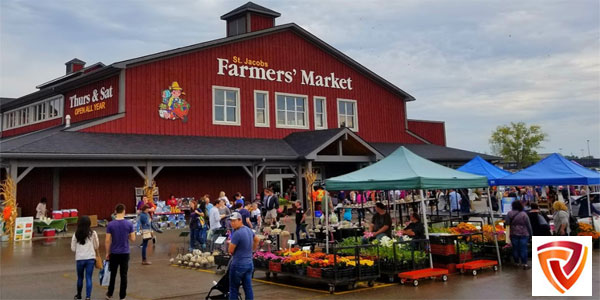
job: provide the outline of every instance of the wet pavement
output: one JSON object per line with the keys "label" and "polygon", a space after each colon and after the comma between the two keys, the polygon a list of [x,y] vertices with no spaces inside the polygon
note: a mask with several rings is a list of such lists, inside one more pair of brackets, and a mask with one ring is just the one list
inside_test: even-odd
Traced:
{"label": "wet pavement", "polygon": [[[500,271],[484,270],[476,276],[455,274],[449,276],[447,283],[440,280],[422,280],[418,287],[396,283],[378,283],[372,288],[367,287],[366,283],[361,283],[358,288],[351,290],[343,288],[337,289],[335,294],[329,294],[326,285],[280,276],[275,279],[267,279],[264,272],[256,271],[253,283],[255,299],[357,299],[361,298],[376,299],[520,299],[531,298],[531,270],[524,270],[506,265]],[[70,232],[51,239],[38,238],[33,241],[19,242],[13,245],[3,242],[0,249],[0,299],[72,299],[75,294],[76,278],[74,256],[70,249],[70,237],[74,229],[70,227]],[[157,244],[148,248],[148,258],[154,264],[147,266],[141,265],[141,250],[138,246],[140,238],[131,249],[131,257],[129,271],[128,299],[204,299],[214,281],[218,281],[222,277],[211,270],[193,270],[169,265],[169,258],[176,254],[178,247],[187,247],[188,243],[178,236],[180,230],[171,230],[158,235]],[[594,271],[593,279],[594,293],[593,299],[598,299],[600,294],[600,252],[596,250],[592,252]],[[104,299],[106,288],[99,285],[98,270],[95,270],[92,299]],[[101,242],[100,253],[105,254],[103,247],[104,228],[96,228]],[[118,284],[114,295],[118,295]]]}

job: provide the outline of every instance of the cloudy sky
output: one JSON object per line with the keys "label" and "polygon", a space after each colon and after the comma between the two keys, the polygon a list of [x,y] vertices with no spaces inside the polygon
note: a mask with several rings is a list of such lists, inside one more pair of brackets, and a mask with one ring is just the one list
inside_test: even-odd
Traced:
{"label": "cloudy sky", "polygon": [[[445,120],[448,146],[490,153],[488,139],[495,126],[519,121],[541,125],[549,137],[540,152],[560,152],[564,154],[587,155],[587,139],[592,155],[600,156],[600,1],[449,1],[406,0],[398,1],[329,1],[319,0],[285,1],[257,0],[253,2],[280,12],[277,24],[296,23],[414,96],[418,100],[408,104],[408,118]],[[35,90],[35,86],[64,74],[65,62],[75,57],[90,63],[101,61],[105,64],[223,37],[225,33],[225,24],[219,17],[248,1],[24,1],[2,0],[0,6],[0,97],[18,97]]]}

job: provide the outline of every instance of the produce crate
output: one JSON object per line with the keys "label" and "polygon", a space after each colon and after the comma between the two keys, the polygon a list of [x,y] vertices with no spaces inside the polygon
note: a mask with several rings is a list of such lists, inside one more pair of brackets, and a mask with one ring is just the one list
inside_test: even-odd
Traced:
{"label": "produce crate", "polygon": [[472,252],[469,251],[469,252],[460,253],[459,258],[460,261],[465,261],[473,259],[473,255]]}
{"label": "produce crate", "polygon": [[314,268],[309,266],[306,270],[306,273],[308,277],[317,278],[321,278],[322,276],[322,268]]}
{"label": "produce crate", "polygon": [[337,274],[339,279],[351,279],[355,277],[356,277],[356,268],[354,267],[346,267],[348,268],[339,269],[337,270]]}
{"label": "produce crate", "polygon": [[269,271],[274,272],[282,272],[282,263],[280,262],[275,262],[269,261],[268,266]]}
{"label": "produce crate", "polygon": [[253,261],[255,269],[268,269],[268,261],[261,259],[254,259]]}
{"label": "produce crate", "polygon": [[322,268],[321,271],[321,277],[327,279],[333,279],[335,276],[335,272],[333,267],[328,267],[330,268]]}
{"label": "produce crate", "polygon": [[332,267],[328,268],[322,268],[321,271],[321,278],[332,279],[336,278],[336,274],[337,275],[337,279],[340,280],[351,279],[356,277],[356,268],[354,267],[343,267],[337,268]]}
{"label": "produce crate", "polygon": [[287,271],[298,275],[303,276],[306,274],[306,267],[302,265],[293,265],[289,266]]}
{"label": "produce crate", "polygon": [[371,267],[367,266],[361,266],[360,269],[360,277],[366,277],[377,276],[379,272],[377,271],[379,271],[376,265]]}
{"label": "produce crate", "polygon": [[451,255],[456,254],[456,249],[455,245],[451,244],[444,244],[446,245],[438,244],[431,244],[431,252],[432,254],[441,255]]}

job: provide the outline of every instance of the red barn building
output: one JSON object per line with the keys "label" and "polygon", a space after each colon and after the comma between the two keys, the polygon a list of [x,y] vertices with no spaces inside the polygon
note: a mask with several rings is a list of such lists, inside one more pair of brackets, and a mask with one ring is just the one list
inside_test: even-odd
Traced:
{"label": "red barn building", "polygon": [[18,181],[18,199],[24,215],[34,215],[36,204],[41,197],[47,197],[53,208],[78,208],[81,214],[97,214],[102,218],[108,217],[116,203],[123,202],[133,206],[134,188],[154,179],[163,199],[169,195],[197,197],[207,193],[215,199],[221,189],[229,194],[239,191],[251,198],[265,186],[271,186],[283,193],[292,185],[303,191],[302,173],[309,169],[318,169],[320,180],[354,170],[384,157],[401,145],[405,145],[426,158],[450,165],[462,164],[474,157],[476,153],[446,147],[444,122],[407,119],[406,102],[416,100],[412,96],[296,24],[275,25],[278,13],[250,2],[221,17],[227,24],[227,34],[224,38],[106,65],[99,63],[86,67],[83,61],[75,59],[68,62],[66,75],[38,86],[38,91],[16,99],[2,98],[0,152],[4,175],[9,174]]}

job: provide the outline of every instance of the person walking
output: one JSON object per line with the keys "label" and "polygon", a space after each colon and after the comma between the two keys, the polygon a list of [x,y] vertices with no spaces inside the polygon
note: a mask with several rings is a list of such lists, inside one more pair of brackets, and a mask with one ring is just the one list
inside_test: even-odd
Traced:
{"label": "person walking", "polygon": [[251,222],[253,226],[256,230],[259,230],[261,228],[262,224],[261,210],[258,207],[258,202],[254,202],[251,206]]}
{"label": "person walking", "polygon": [[206,248],[206,244],[208,227],[209,220],[208,222],[208,215],[206,203],[203,201],[198,205],[199,217],[199,228],[198,235],[197,239],[200,246],[200,248],[203,252]]}
{"label": "person walking", "polygon": [[569,217],[569,213],[567,212],[567,208],[564,202],[559,201],[555,201],[552,206],[554,211],[553,217],[554,225],[554,235],[561,236],[566,236],[570,234]]}
{"label": "person walking", "polygon": [[527,269],[528,255],[528,246],[529,239],[532,235],[532,228],[527,214],[524,210],[522,203],[518,199],[512,202],[512,210],[506,215],[505,224],[510,227],[510,237],[514,261],[519,266],[523,266],[523,269]]}
{"label": "person walking", "polygon": [[266,207],[267,211],[265,219],[265,224],[266,222],[269,226],[270,225],[276,224],[277,220],[277,210],[279,207],[279,201],[278,197],[274,195],[273,191],[270,189],[265,189],[265,194],[267,195],[265,207]]}
{"label": "person walking", "polygon": [[114,291],[117,272],[118,268],[120,272],[120,282],[119,299],[126,299],[128,263],[130,257],[129,242],[135,242],[136,237],[134,232],[132,223],[125,219],[125,204],[117,204],[115,208],[116,217],[108,225],[106,230],[105,247],[107,252],[106,259],[109,263],[110,279],[108,290],[106,294],[106,299],[111,299]]}
{"label": "person walking", "polygon": [[196,243],[199,242],[200,230],[201,230],[200,225],[200,217],[202,213],[197,206],[197,202],[193,199],[190,203],[190,215],[189,219],[190,237],[190,244],[189,251],[192,252],[196,247]]}
{"label": "person walking", "polygon": [[231,241],[229,245],[229,252],[232,256],[229,268],[229,299],[237,300],[239,296],[239,287],[243,285],[245,299],[254,299],[252,287],[252,275],[254,270],[252,258],[253,253],[257,248],[259,240],[258,238],[249,227],[243,225],[242,216],[239,212],[234,212],[230,217],[232,227],[234,231],[231,237]]}
{"label": "person walking", "polygon": [[209,213],[209,223],[210,225],[207,240],[208,238],[210,251],[214,251],[214,241],[219,237],[215,235],[217,231],[222,228],[221,220],[224,219],[225,215],[221,213],[221,208],[225,206],[224,201],[219,199],[218,199],[213,207]]}
{"label": "person walking", "polygon": [[149,242],[152,238],[152,231],[149,212],[150,207],[147,205],[141,206],[140,220],[139,224],[142,232],[142,265],[149,265],[152,263],[147,260],[147,247]]}
{"label": "person walking", "polygon": [[91,222],[88,216],[83,216],[79,218],[76,231],[72,238],[71,245],[71,250],[75,253],[77,277],[77,293],[73,299],[82,299],[82,293],[84,274],[85,272],[86,290],[86,299],[90,299],[92,288],[92,277],[95,264],[96,251],[99,246],[99,240],[96,232],[90,229]]}
{"label": "person walking", "polygon": [[295,215],[296,231],[295,229],[296,235],[296,239],[297,241],[301,240],[300,233],[302,230],[308,238],[308,234],[306,229],[305,218],[306,218],[305,211],[303,210],[301,201],[297,200],[295,203],[296,208]]}

